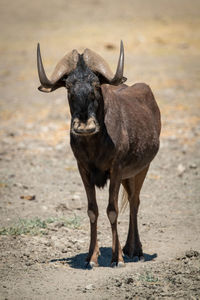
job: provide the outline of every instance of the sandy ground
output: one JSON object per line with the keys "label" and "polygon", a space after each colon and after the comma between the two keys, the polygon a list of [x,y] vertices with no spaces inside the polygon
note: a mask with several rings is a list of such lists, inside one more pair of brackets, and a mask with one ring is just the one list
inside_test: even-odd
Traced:
{"label": "sandy ground", "polygon": [[[0,87],[1,91],[0,106],[1,135],[0,152],[0,299],[177,299],[200,299],[200,204],[199,200],[200,184],[200,47],[200,4],[199,0],[106,1],[102,0],[72,1],[37,1],[29,2],[22,0],[11,2],[1,0]],[[125,75],[128,79],[128,83],[145,82],[151,86],[161,110],[163,124],[160,151],[152,164],[142,191],[139,218],[139,228],[145,254],[145,262],[138,262],[125,257],[126,267],[119,269],[110,268],[111,250],[111,229],[106,214],[108,190],[98,191],[98,203],[100,212],[98,234],[101,251],[98,268],[91,270],[85,269],[84,262],[88,250],[89,240],[89,223],[86,211],[87,203],[85,194],[69,144],[69,128],[70,118],[65,89],[61,89],[51,94],[44,94],[37,91],[38,83],[36,64],[36,43],[40,43],[46,69],[49,75],[59,59],[67,52],[75,48],[81,51],[87,47],[101,54],[114,70],[118,59],[120,39],[123,39],[125,48]],[[128,209],[119,219],[119,232],[121,244],[125,243],[128,224]]]}

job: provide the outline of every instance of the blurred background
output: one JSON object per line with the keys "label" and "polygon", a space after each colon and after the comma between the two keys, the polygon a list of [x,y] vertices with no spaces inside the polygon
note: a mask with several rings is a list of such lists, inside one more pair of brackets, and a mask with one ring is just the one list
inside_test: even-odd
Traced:
{"label": "blurred background", "polygon": [[[119,53],[120,40],[123,39],[125,50],[125,75],[128,79],[128,84],[139,82],[146,82],[151,86],[162,109],[163,122],[172,120],[172,123],[167,123],[162,132],[163,136],[179,134],[181,138],[188,139],[187,134],[190,126],[195,126],[199,120],[200,55],[200,2],[196,0],[189,1],[185,0],[128,0],[122,1],[100,0],[72,1],[60,0],[40,1],[36,0],[28,3],[24,0],[19,0],[12,2],[0,0],[1,16],[0,20],[1,32],[0,59],[1,120],[12,121],[12,125],[19,120],[30,123],[37,121],[45,122],[45,118],[50,114],[55,114],[55,103],[57,113],[62,112],[66,91],[61,89],[49,95],[41,94],[36,90],[39,84],[36,66],[36,44],[40,42],[42,55],[47,74],[50,75],[58,60],[67,52],[75,48],[81,52],[86,47],[90,48],[102,55],[109,63],[113,71],[115,71]],[[182,123],[177,122],[174,118],[177,111]],[[41,109],[38,113],[38,104]]]}

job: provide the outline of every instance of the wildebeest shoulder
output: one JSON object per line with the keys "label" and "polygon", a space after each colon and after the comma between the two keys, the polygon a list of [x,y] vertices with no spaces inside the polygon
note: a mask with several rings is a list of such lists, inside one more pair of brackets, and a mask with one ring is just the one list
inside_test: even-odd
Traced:
{"label": "wildebeest shoulder", "polygon": [[[104,102],[104,113],[105,117],[104,121],[108,134],[112,137],[112,141],[115,143],[120,140],[120,145],[125,145],[131,143],[131,137],[135,139],[140,133],[140,141],[145,140],[146,143],[152,141],[159,136],[161,127],[160,122],[160,113],[156,102],[153,94],[149,86],[144,83],[137,83],[129,87],[125,84],[117,86],[113,86],[106,84],[101,86]],[[143,135],[144,139],[141,138]]]}

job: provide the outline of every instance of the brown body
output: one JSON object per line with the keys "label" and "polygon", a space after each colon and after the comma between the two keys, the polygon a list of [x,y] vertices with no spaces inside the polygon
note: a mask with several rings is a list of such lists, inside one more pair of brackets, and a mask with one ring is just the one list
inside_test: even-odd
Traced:
{"label": "brown body", "polygon": [[130,211],[129,229],[126,243],[123,249],[123,253],[131,257],[136,256],[142,259],[143,255],[137,224],[137,216],[140,191],[150,164],[159,149],[160,121],[160,112],[150,88],[145,83],[139,83],[129,87],[122,83],[127,79],[123,77],[124,59],[123,43],[121,42],[119,61],[115,75],[113,75],[107,63],[98,54],[86,48],[83,54],[79,54],[76,49],[65,55],[57,65],[50,80],[46,76],[42,62],[39,44],[37,53],[38,71],[41,84],[39,90],[45,92],[51,92],[62,86],[66,87],[68,91],[68,98],[72,120],[70,138],[71,146],[78,164],[79,171],[84,184],[88,200],[88,215],[90,220],[91,236],[87,263],[91,266],[98,265],[99,248],[97,241],[97,232],[98,208],[95,191],[95,186],[103,188],[109,178],[110,180],[107,213],[111,224],[112,234],[112,265],[120,266],[124,265],[117,229],[118,207],[118,196],[121,183],[128,195]]}
{"label": "brown body", "polygon": [[139,194],[150,163],[156,154],[159,148],[160,122],[160,113],[151,90],[146,84],[139,83],[129,87],[125,85],[113,86],[106,84],[101,86],[103,98],[103,112],[99,109],[99,122],[104,122],[98,134],[85,137],[75,137],[71,134],[71,146],[78,163],[79,169],[86,191],[88,199],[88,213],[91,224],[91,239],[88,262],[96,264],[99,252],[97,242],[97,227],[98,209],[95,194],[95,182],[91,182],[91,176],[103,177],[107,175],[110,180],[109,197],[109,201],[107,209],[108,217],[111,223],[113,238],[113,243],[112,248],[113,252],[112,263],[118,264],[123,262],[122,253],[117,232],[118,200],[118,196],[120,185],[122,183],[127,193],[130,206],[130,224],[127,242],[124,248],[124,253],[131,257],[143,255],[137,227],[137,214],[139,203]]}

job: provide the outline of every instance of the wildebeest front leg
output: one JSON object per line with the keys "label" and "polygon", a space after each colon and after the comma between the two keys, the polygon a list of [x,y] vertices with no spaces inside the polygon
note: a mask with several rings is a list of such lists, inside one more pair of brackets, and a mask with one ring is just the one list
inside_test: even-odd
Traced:
{"label": "wildebeest front leg", "polygon": [[110,176],[109,198],[109,203],[107,209],[107,213],[109,220],[111,224],[112,232],[112,255],[111,266],[120,266],[118,267],[124,266],[124,262],[123,260],[121,247],[118,236],[117,228],[118,208],[118,197],[121,180],[121,176],[116,172],[112,172]]}
{"label": "wildebeest front leg", "polygon": [[90,241],[89,252],[86,260],[87,262],[91,267],[98,266],[98,261],[99,249],[97,239],[97,226],[98,212],[98,208],[96,200],[95,186],[90,182],[90,176],[87,172],[82,166],[78,164],[79,169],[86,192],[88,201],[88,214],[90,221]]}
{"label": "wildebeest front leg", "polygon": [[128,198],[130,210],[130,214],[129,229],[126,243],[123,249],[124,254],[132,258],[137,255],[139,259],[143,259],[143,256],[142,245],[140,241],[138,229],[137,219],[137,215],[140,202],[140,198],[139,197],[142,186],[148,170],[149,166],[148,166],[138,174],[134,177],[127,179],[123,180],[122,183],[128,195]]}

